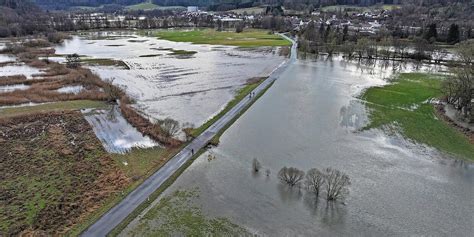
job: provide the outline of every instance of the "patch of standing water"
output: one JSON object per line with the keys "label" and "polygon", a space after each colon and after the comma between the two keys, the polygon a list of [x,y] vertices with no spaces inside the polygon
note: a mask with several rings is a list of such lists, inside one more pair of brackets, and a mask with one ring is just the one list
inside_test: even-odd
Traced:
{"label": "patch of standing water", "polygon": [[48,104],[49,102],[44,103],[40,103],[28,102],[30,103],[26,103],[17,105],[12,105],[0,106],[0,110],[3,109],[12,108],[23,107],[34,106],[44,104]]}
{"label": "patch of standing water", "polygon": [[128,123],[119,111],[118,106],[113,106],[108,110],[90,110],[92,109],[81,110],[85,118],[92,127],[94,132],[101,142],[106,150],[111,153],[117,153],[122,154],[127,152],[134,148],[148,148],[158,146],[160,145],[147,136],[142,135],[139,131]]}
{"label": "patch of standing water", "polygon": [[66,86],[58,89],[55,91],[62,93],[67,93],[78,94],[84,90],[84,87],[81,85],[77,85],[73,86]]}
{"label": "patch of standing water", "polygon": [[[381,79],[390,77],[392,68],[377,68],[371,74],[354,64],[337,60],[298,60],[287,68],[268,91],[221,136],[219,146],[211,149],[195,160],[162,195],[167,196],[177,190],[198,188],[202,194],[195,200],[209,216],[223,216],[258,235],[267,236],[351,236],[355,235],[368,236],[445,235],[454,236],[472,236],[472,198],[474,183],[474,165],[468,162],[450,159],[432,149],[412,143],[398,136],[389,136],[380,130],[356,131],[367,122],[367,111],[356,95],[369,86],[378,86],[386,83]],[[338,203],[331,204],[301,189],[290,189],[278,182],[277,173],[284,166],[307,170],[313,167],[321,169],[332,167],[347,173],[351,179],[350,192],[344,204]],[[125,229],[121,236],[128,236],[131,232],[140,235],[140,216]],[[262,165],[262,172],[252,173],[252,161],[256,157]],[[217,158],[208,160],[208,153]],[[268,177],[265,170],[271,171]]]}
{"label": "patch of standing water", "polygon": [[11,92],[17,90],[25,90],[29,88],[31,86],[22,84],[18,84],[16,85],[12,85],[0,86],[0,93]]}
{"label": "patch of standing water", "polygon": [[2,54],[0,54],[0,63],[9,62],[14,62],[16,59],[16,57],[8,55]]}
{"label": "patch of standing water", "polygon": [[[285,59],[278,55],[276,49],[241,50],[235,47],[225,46],[199,45],[188,43],[167,41],[149,37],[108,33],[96,38],[104,40],[92,40],[94,37],[85,38],[75,37],[71,40],[66,40],[63,45],[56,47],[56,53],[61,54],[69,54],[76,53],[95,58],[107,58],[124,61],[131,69],[125,70],[116,67],[96,66],[91,66],[92,70],[104,79],[114,79],[114,83],[125,87],[128,94],[133,96],[137,103],[137,108],[152,118],[159,119],[170,117],[182,123],[191,123],[197,126],[201,125],[220,110],[233,98],[235,93],[249,78],[267,75]],[[183,58],[178,55],[168,55],[173,50],[184,52],[198,52],[189,57]],[[111,44],[109,38],[113,40],[113,45],[123,45],[120,47],[104,47]],[[152,57],[142,57],[153,54],[158,56]],[[121,37],[112,37],[117,35]]]}
{"label": "patch of standing water", "polygon": [[39,69],[25,65],[19,64],[21,65],[8,65],[1,67],[0,68],[0,76],[6,76],[23,75],[27,77],[28,79],[32,79],[33,75],[41,73],[40,69]]}

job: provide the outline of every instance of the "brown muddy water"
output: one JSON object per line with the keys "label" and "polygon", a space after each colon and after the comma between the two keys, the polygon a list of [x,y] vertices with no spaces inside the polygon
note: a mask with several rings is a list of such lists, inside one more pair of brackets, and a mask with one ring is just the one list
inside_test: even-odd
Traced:
{"label": "brown muddy water", "polygon": [[[474,166],[470,163],[451,159],[431,148],[411,143],[398,136],[388,136],[380,130],[357,131],[368,122],[365,106],[355,97],[366,87],[385,84],[384,79],[393,73],[391,68],[367,67],[338,60],[315,60],[307,59],[297,61],[288,67],[270,89],[240,118],[222,135],[220,145],[207,151],[193,163],[162,196],[170,194],[177,190],[198,188],[200,194],[196,201],[208,215],[228,218],[235,223],[258,235],[271,236],[397,236],[420,235],[445,236],[472,236],[474,205]],[[329,204],[300,189],[290,189],[279,183],[276,175],[282,166],[292,166],[306,171],[313,167],[321,168],[334,167],[347,173],[351,179],[350,193],[344,203]],[[272,173],[267,177],[264,172],[254,175],[251,170],[253,158],[258,158],[264,170],[269,169]],[[122,235],[127,236],[139,232],[140,216],[126,228]],[[207,158],[209,153],[217,157],[210,162]]]}

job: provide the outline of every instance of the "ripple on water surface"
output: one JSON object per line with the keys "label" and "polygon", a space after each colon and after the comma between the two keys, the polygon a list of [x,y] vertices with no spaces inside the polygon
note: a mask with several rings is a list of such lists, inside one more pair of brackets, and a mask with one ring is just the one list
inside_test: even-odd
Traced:
{"label": "ripple on water surface", "polygon": [[[56,48],[58,54],[67,54],[76,53],[96,58],[108,58],[123,61],[130,67],[130,71],[112,67],[95,66],[91,69],[105,79],[114,79],[114,83],[125,87],[128,93],[136,99],[138,107],[145,113],[155,118],[171,117],[183,123],[187,122],[199,126],[223,108],[227,102],[233,98],[235,91],[243,86],[249,78],[267,75],[285,59],[277,55],[276,49],[242,50],[235,47],[223,46],[216,50],[216,46],[206,45],[196,45],[188,43],[166,41],[151,37],[146,37],[135,35],[124,35],[114,34],[121,37],[113,37],[114,33],[99,36],[95,36],[96,41],[91,38],[75,37]],[[191,57],[179,57],[182,55],[172,55],[175,52],[185,53],[194,52]],[[103,47],[110,44],[123,46],[120,47]],[[153,57],[142,57],[146,55],[153,55]]]}
{"label": "ripple on water surface", "polygon": [[[392,74],[392,68],[376,68],[369,70],[358,65],[337,60],[299,60],[285,71],[267,92],[222,135],[219,146],[200,156],[163,195],[169,194],[177,190],[198,188],[201,194],[196,200],[208,215],[225,217],[259,235],[280,236],[401,236],[413,235],[472,236],[472,214],[474,210],[472,199],[474,191],[474,166],[469,163],[450,159],[431,148],[412,143],[398,136],[389,136],[380,130],[356,131],[367,123],[367,116],[365,108],[356,95],[366,87],[386,84],[382,79]],[[322,198],[317,199],[300,188],[291,189],[280,184],[276,175],[283,166],[300,168],[305,171],[313,167],[320,168],[333,167],[347,173],[351,179],[350,194],[344,203],[329,204]],[[252,174],[251,168],[254,157],[260,161],[263,171],[268,169],[271,174],[267,177],[264,173]],[[139,222],[135,221],[121,234],[140,233]],[[209,152],[217,158],[208,159]]]}

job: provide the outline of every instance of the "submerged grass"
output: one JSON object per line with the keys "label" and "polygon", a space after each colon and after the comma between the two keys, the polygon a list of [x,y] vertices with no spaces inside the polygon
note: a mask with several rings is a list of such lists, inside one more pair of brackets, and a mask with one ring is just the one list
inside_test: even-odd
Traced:
{"label": "submerged grass", "polygon": [[178,190],[167,196],[162,198],[159,202],[148,211],[134,228],[129,233],[136,236],[154,236],[158,235],[167,236],[179,235],[188,236],[235,236],[248,234],[244,229],[224,218],[210,218],[204,215],[200,207],[193,200],[199,196],[199,192],[196,188],[189,190]]}
{"label": "submerged grass", "polygon": [[105,58],[83,58],[82,60],[81,58],[81,63],[87,64],[90,65],[109,66],[114,66],[121,67],[125,69],[130,69],[127,64],[120,60],[117,60]]}
{"label": "submerged grass", "polygon": [[370,116],[371,122],[365,129],[385,127],[395,128],[408,138],[414,141],[426,144],[451,154],[468,159],[474,160],[474,147],[464,135],[453,128],[437,117],[433,105],[425,102],[431,98],[436,98],[441,96],[441,87],[442,79],[435,75],[418,73],[407,73],[405,74],[400,74],[396,80],[392,84],[381,87],[370,88],[362,95],[362,99],[368,101],[367,105],[370,110]]}
{"label": "submerged grass", "polygon": [[67,110],[76,110],[90,108],[98,108],[98,109],[107,107],[106,103],[102,101],[82,100],[76,100],[72,101],[67,101],[41,104],[33,106],[15,107],[0,109],[0,118],[20,115],[33,113],[44,112],[56,111]]}
{"label": "submerged grass", "polygon": [[182,30],[182,31],[177,30],[159,31],[155,35],[163,39],[178,42],[190,42],[196,44],[228,45],[234,46],[245,47],[275,46],[291,46],[291,42],[277,35],[271,34],[264,30],[248,29],[241,33],[237,33],[232,31],[217,31],[213,29],[199,29],[195,30],[187,31]]}
{"label": "submerged grass", "polygon": [[173,183],[192,163],[196,159],[206,151],[203,149],[197,151],[194,156],[190,159],[181,167],[157,189],[151,194],[149,199],[141,204],[132,212],[117,226],[107,235],[110,236],[118,236],[128,225],[132,221],[141,213]]}

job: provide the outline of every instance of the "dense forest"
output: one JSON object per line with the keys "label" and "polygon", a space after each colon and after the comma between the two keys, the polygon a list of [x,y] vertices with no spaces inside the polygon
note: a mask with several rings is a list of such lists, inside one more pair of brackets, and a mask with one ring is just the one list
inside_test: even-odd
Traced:
{"label": "dense forest", "polygon": [[[315,7],[333,5],[354,5],[365,6],[377,4],[413,4],[417,5],[430,6],[435,4],[442,5],[458,2],[468,3],[472,0],[150,0],[155,4],[163,6],[196,6],[205,7],[213,9],[222,8],[242,8],[263,5],[280,5],[292,8],[301,8],[309,6]],[[34,0],[32,1],[45,8],[65,8],[73,6],[98,6],[110,4],[125,5],[131,5],[147,1],[145,0]]]}
{"label": "dense forest", "polygon": [[0,0],[0,37],[30,35],[35,33],[48,31],[48,23],[49,17],[39,8],[34,4],[29,1],[11,0]]}

